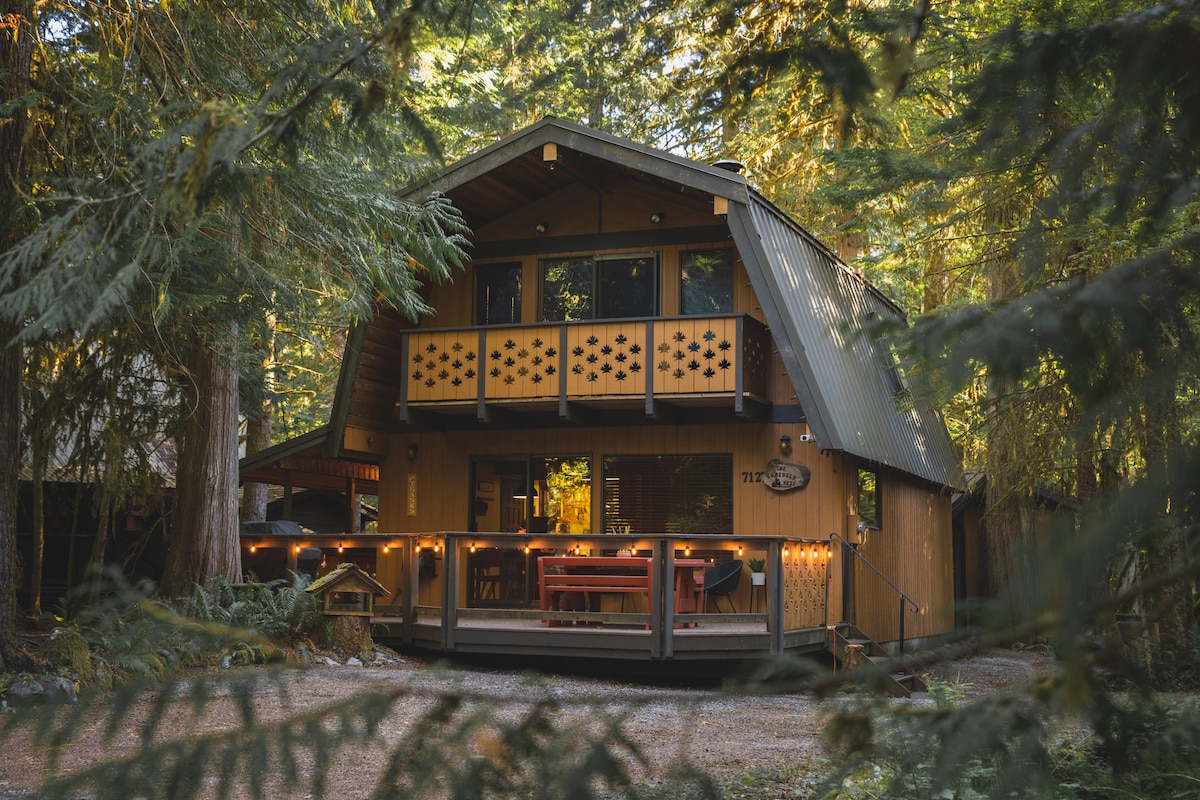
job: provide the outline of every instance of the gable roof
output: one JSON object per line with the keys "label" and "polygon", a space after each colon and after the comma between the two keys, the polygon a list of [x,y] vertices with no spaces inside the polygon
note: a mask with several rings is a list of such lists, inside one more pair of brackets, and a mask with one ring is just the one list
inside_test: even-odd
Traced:
{"label": "gable roof", "polygon": [[354,588],[360,587],[376,596],[387,596],[391,591],[385,587],[355,564],[347,562],[342,564],[306,587],[307,592],[317,594],[330,590],[342,583],[349,581]]}
{"label": "gable roof", "polygon": [[[741,174],[681,157],[562,120],[547,118],[506,138],[404,190],[403,197],[416,201],[433,191],[448,195],[474,229],[576,182],[588,182],[590,169],[598,162],[618,166],[641,180],[670,184],[683,191],[728,199],[727,226],[742,258],[815,441],[823,449],[840,451],[947,486],[962,486],[959,462],[939,412],[898,401],[888,375],[896,366],[891,348],[866,334],[877,321],[904,321],[904,314],[891,300],[851,271],[832,252],[752,188]],[[350,343],[332,417],[334,430],[340,434],[349,408],[356,358]],[[550,143],[575,156],[544,167],[542,147]],[[341,435],[330,438],[326,455],[334,455]]]}

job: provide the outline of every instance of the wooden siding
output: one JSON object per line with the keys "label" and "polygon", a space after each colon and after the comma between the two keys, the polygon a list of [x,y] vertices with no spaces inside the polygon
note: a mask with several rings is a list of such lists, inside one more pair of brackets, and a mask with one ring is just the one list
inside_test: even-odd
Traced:
{"label": "wooden siding", "polygon": [[[464,327],[474,325],[473,293],[475,266],[496,263],[520,263],[522,267],[522,323],[538,323],[539,275],[539,261],[545,258],[566,258],[597,255],[612,255],[631,252],[631,248],[602,248],[582,251],[549,251],[535,256],[483,259],[469,263],[461,273],[455,273],[449,282],[428,287],[428,301],[436,312],[422,322],[422,327],[433,328]],[[680,254],[686,251],[727,248],[733,249],[734,261],[732,314],[748,314],[761,322],[765,322],[761,306],[750,285],[743,261],[729,241],[714,241],[695,244],[632,248],[640,252],[653,251],[660,256],[660,279],[659,292],[662,316],[678,316],[681,308],[680,289]]]}
{"label": "wooden siding", "polygon": [[[716,547],[736,551],[738,535],[784,535],[827,541],[831,532],[844,533],[847,506],[841,475],[841,459],[837,454],[821,453],[814,443],[799,441],[808,429],[800,423],[775,425],[643,426],[594,429],[544,429],[479,432],[426,432],[392,435],[388,455],[381,468],[378,529],[382,533],[467,530],[475,488],[469,485],[471,456],[521,458],[532,455],[591,456],[593,474],[591,523],[595,532],[601,532],[603,509],[600,489],[600,459],[609,455],[732,453],[733,526],[731,539],[704,541],[704,537],[693,537],[697,547]],[[758,482],[771,459],[780,457],[779,441],[782,434],[790,435],[795,452],[787,460],[807,466],[813,473],[808,487],[781,494]],[[741,611],[748,607],[750,590],[748,572],[733,600]],[[392,587],[390,559],[380,557],[379,581]],[[409,516],[408,488],[411,475],[416,487],[414,515]],[[410,443],[417,446],[417,458],[411,462],[405,454]],[[810,615],[811,604],[795,609],[795,614]]]}
{"label": "wooden siding", "polygon": [[[952,630],[954,620],[952,528],[951,499],[948,492],[941,492],[927,484],[891,471],[880,472],[881,483],[882,529],[865,531],[858,551],[920,605],[917,615],[906,609],[905,636],[910,639],[934,635]],[[899,603],[897,594],[862,564],[855,567],[855,624],[878,641],[893,641],[899,636]]]}

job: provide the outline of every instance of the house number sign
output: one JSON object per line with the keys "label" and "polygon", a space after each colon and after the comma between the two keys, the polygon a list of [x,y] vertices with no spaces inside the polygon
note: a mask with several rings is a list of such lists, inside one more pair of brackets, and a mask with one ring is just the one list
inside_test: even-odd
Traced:
{"label": "house number sign", "polygon": [[777,459],[771,459],[761,481],[770,489],[781,492],[804,488],[809,482],[811,475],[810,470],[805,466],[781,461]]}

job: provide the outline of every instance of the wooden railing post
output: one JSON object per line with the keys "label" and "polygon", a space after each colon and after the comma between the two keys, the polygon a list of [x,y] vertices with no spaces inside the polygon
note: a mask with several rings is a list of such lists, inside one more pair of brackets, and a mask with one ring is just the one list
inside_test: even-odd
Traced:
{"label": "wooden railing post", "polygon": [[401,639],[407,645],[411,645],[419,588],[419,552],[417,548],[419,540],[418,535],[408,535],[405,540],[402,551],[401,587],[402,595],[402,618]]}
{"label": "wooden railing post", "polygon": [[768,545],[768,573],[767,577],[768,619],[767,625],[771,654],[782,654],[784,647],[783,629],[784,625],[783,615],[785,583],[784,566],[782,558],[782,548],[780,540],[774,538]]}
{"label": "wooden railing post", "polygon": [[459,537],[448,535],[445,538],[445,554],[443,562],[442,623],[442,644],[445,651],[455,650],[455,636],[457,624],[460,551]]}
{"label": "wooden railing post", "polygon": [[673,641],[676,606],[675,587],[675,541],[668,537],[664,537],[662,546],[664,553],[661,569],[654,579],[655,594],[662,597],[662,612],[659,622],[662,631],[660,650],[656,657],[669,658],[673,656]]}

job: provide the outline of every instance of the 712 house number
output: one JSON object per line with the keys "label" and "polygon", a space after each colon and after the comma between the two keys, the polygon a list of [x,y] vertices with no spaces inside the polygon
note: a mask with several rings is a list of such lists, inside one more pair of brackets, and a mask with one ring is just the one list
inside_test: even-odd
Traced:
{"label": "712 house number", "polygon": [[765,473],[762,471],[743,471],[741,474],[743,483],[761,483]]}

